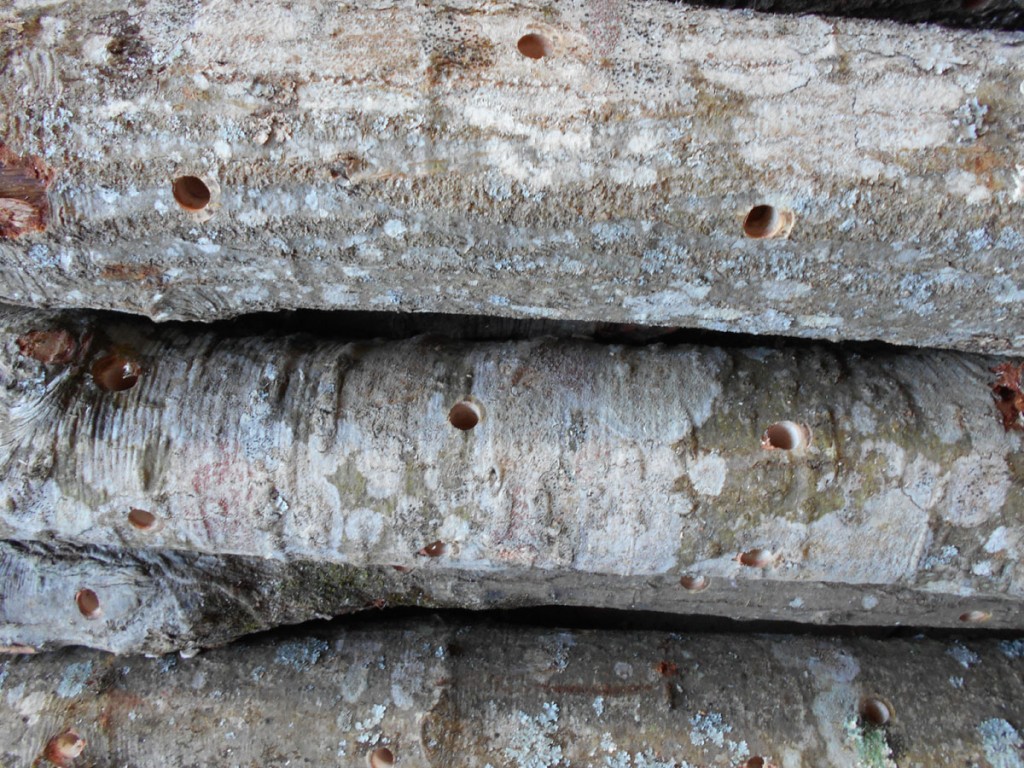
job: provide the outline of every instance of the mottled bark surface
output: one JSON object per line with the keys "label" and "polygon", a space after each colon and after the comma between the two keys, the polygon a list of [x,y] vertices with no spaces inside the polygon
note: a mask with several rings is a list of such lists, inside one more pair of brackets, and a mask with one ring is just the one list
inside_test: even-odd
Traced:
{"label": "mottled bark surface", "polygon": [[[439,6],[402,2],[340,7],[307,0],[289,4],[144,2],[129,12],[110,0],[1,10],[0,141],[22,162],[42,162],[57,176],[47,192],[52,210],[46,230],[0,241],[0,298],[22,304],[116,308],[161,318],[209,319],[278,308],[378,308],[665,324],[833,339],[871,339],[996,351],[1024,351],[1018,256],[1024,244],[1021,216],[1024,181],[1022,33],[973,32],[858,20],[762,15],[665,3],[590,2],[493,4],[467,0]],[[758,205],[772,205],[789,223],[774,240],[745,238],[744,217]],[[519,53],[517,42],[532,37],[537,60]]]}
{"label": "mottled bark surface", "polygon": [[[770,765],[786,768],[813,766],[1018,768],[1022,765],[1021,732],[1024,727],[1024,645],[1023,641],[890,640],[546,630],[423,621],[385,626],[368,625],[263,639],[189,659],[113,657],[82,650],[0,659],[0,759],[6,765],[29,766],[54,738],[71,731],[87,743],[74,768],[140,768],[144,766],[365,766],[373,750],[389,750],[397,766],[491,768],[683,768]],[[870,725],[883,712],[890,718],[884,726]]]}
{"label": "mottled bark surface", "polygon": [[[450,580],[464,580],[461,596],[443,598],[443,605],[574,604],[757,618],[862,624],[899,622],[949,626],[971,611],[983,611],[991,626],[1021,626],[1022,562],[1021,432],[1005,430],[990,393],[992,359],[936,351],[868,356],[836,350],[607,345],[551,338],[502,343],[458,343],[431,336],[392,342],[350,342],[312,336],[250,337],[68,314],[13,311],[2,316],[0,538],[295,560],[369,568],[398,566],[422,570],[421,590],[442,595]],[[477,412],[479,422],[467,432],[454,428],[453,407]],[[65,583],[49,597],[61,611],[75,611]],[[75,348],[41,347],[35,332],[49,331]],[[711,580],[705,591],[689,592],[678,581],[685,575]],[[770,425],[789,422],[801,445],[776,449],[791,433]],[[45,364],[29,352],[60,354],[67,362]],[[8,624],[29,624],[25,613],[13,612]]]}

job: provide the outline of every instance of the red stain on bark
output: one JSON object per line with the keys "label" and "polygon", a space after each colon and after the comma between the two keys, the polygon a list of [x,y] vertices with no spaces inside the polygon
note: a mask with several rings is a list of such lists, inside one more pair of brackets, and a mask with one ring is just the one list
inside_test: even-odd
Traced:
{"label": "red stain on bark", "polygon": [[997,408],[1002,417],[1004,429],[1007,431],[1015,429],[1024,431],[1024,393],[1021,388],[1021,377],[1024,370],[1024,364],[1016,365],[1009,363],[1004,363],[991,370],[997,374],[995,383],[991,385]]}
{"label": "red stain on bark", "polygon": [[50,212],[47,190],[55,174],[40,158],[32,155],[20,156],[12,152],[4,145],[0,143],[0,239],[12,239],[27,233],[44,231]]}

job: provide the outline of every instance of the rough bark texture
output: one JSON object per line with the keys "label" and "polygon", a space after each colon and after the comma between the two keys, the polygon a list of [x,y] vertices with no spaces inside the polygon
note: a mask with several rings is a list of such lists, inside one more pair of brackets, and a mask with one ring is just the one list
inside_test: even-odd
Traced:
{"label": "rough bark texture", "polygon": [[[1024,725],[1024,641],[845,640],[786,637],[541,630],[420,622],[379,627],[366,626],[258,641],[192,658],[116,658],[81,650],[0,660],[0,760],[6,765],[29,766],[54,738],[72,731],[87,743],[74,768],[135,768],[145,766],[366,766],[373,750],[389,749],[397,766],[480,768],[683,768],[736,766],[906,768],[949,766],[1020,768],[1024,763],[1020,735]],[[891,716],[886,726],[874,727],[857,713],[872,699],[882,702]]]}
{"label": "rough bark texture", "polygon": [[[890,353],[868,358],[843,351],[675,346],[627,347],[557,339],[478,344],[423,337],[395,342],[343,342],[306,336],[232,337],[196,329],[17,310],[2,315],[0,538],[286,559],[369,568],[392,566],[423,569],[422,590],[436,592],[428,573],[438,570],[437,592],[451,579],[466,581],[463,595],[443,604],[567,603],[655,609],[754,618],[873,623],[879,607],[888,621],[949,626],[972,609],[991,613],[989,626],[1023,626],[1021,432],[1005,430],[990,391],[992,359],[940,352]],[[791,450],[767,450],[762,443],[768,425],[785,420],[809,429],[809,443]],[[142,370],[134,388],[109,392],[111,355]],[[466,398],[482,413],[476,428],[462,432],[449,423],[449,409]],[[679,586],[683,574],[710,579],[713,588],[691,593]],[[57,331],[73,349],[41,345],[35,332]],[[49,598],[73,612],[67,584]],[[7,622],[30,624],[26,613],[13,612]],[[645,579],[653,579],[650,591],[634,593]],[[491,594],[489,577],[505,584]]]}
{"label": "rough bark texture", "polygon": [[[305,0],[288,4],[143,2],[127,11],[121,3],[78,0],[45,7],[13,5],[1,11],[0,139],[24,168],[40,159],[53,174],[46,230],[0,240],[0,297],[15,303],[119,308],[160,318],[210,319],[263,309],[361,307],[655,323],[834,339],[882,338],[899,343],[1005,351],[1024,351],[1018,255],[1024,243],[1023,35],[703,9],[668,3],[565,2],[331,5]],[[744,216],[762,203],[795,216],[788,238],[745,239]],[[516,42],[526,33],[545,36],[551,51],[538,61],[519,54]],[[37,221],[28,200],[0,189],[11,221]],[[178,188],[187,211],[175,201],[171,182],[190,175],[201,179]]]}

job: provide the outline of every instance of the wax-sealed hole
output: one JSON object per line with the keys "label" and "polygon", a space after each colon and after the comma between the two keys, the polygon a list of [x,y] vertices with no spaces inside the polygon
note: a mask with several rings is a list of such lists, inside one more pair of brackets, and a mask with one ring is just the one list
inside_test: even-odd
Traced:
{"label": "wax-sealed hole", "polygon": [[743,764],[743,768],[764,768],[765,764],[764,758],[759,756],[755,756],[750,758]]}
{"label": "wax-sealed hole", "polygon": [[97,386],[106,391],[118,392],[126,390],[135,386],[142,372],[141,365],[136,361],[118,354],[110,354],[95,361],[92,367],[92,375]]}
{"label": "wax-sealed hole", "polygon": [[695,592],[705,590],[709,584],[709,580],[706,576],[691,574],[686,574],[680,578],[680,585],[686,590]]}
{"label": "wax-sealed hole", "polygon": [[963,0],[962,7],[965,10],[971,10],[971,11],[983,9],[990,4],[990,0]]}
{"label": "wax-sealed hole", "polygon": [[863,722],[870,725],[878,727],[883,726],[889,723],[892,717],[892,710],[891,706],[880,698],[869,697],[864,699],[860,702],[859,709],[859,715]]}
{"label": "wax-sealed hole", "polygon": [[181,207],[189,211],[199,211],[206,207],[211,201],[211,191],[205,182],[197,176],[181,176],[174,180],[172,186],[172,192],[175,199]]}
{"label": "wax-sealed hole", "polygon": [[762,436],[762,448],[791,451],[800,449],[806,446],[810,439],[809,428],[791,421],[782,421],[770,425]]}
{"label": "wax-sealed hole", "polygon": [[55,765],[64,767],[81,755],[88,743],[74,730],[68,730],[51,738],[47,745],[45,752],[46,759]]}
{"label": "wax-sealed hole", "polygon": [[439,557],[445,554],[447,547],[443,541],[438,540],[431,543],[419,550],[417,554],[430,557]]}
{"label": "wax-sealed hole", "polygon": [[135,508],[131,508],[128,518],[129,523],[138,530],[145,531],[153,530],[158,525],[158,519],[156,515],[146,510]]}
{"label": "wax-sealed hole", "polygon": [[372,751],[369,755],[369,765],[373,768],[389,768],[394,765],[395,760],[393,752],[387,748],[379,748]]}
{"label": "wax-sealed hole", "polygon": [[521,37],[517,43],[517,47],[520,53],[525,56],[532,59],[540,59],[553,53],[553,46],[550,40],[544,36],[536,33],[530,33]]}
{"label": "wax-sealed hole", "polygon": [[87,619],[98,619],[102,613],[102,610],[98,596],[92,589],[80,589],[75,596],[75,600],[80,613]]}
{"label": "wax-sealed hole", "polygon": [[451,409],[448,416],[449,422],[456,428],[460,430],[467,431],[472,429],[479,423],[481,416],[480,408],[474,403],[468,400],[462,400],[455,404]]}
{"label": "wax-sealed hole", "polygon": [[763,568],[769,566],[773,561],[773,555],[769,550],[757,548],[742,553],[739,557],[739,561],[742,565],[759,568]]}
{"label": "wax-sealed hole", "polygon": [[20,353],[45,364],[67,364],[73,359],[77,350],[77,344],[73,336],[67,330],[51,330],[47,331],[31,331],[18,338],[17,343]]}
{"label": "wax-sealed hole", "polygon": [[991,618],[991,614],[985,611],[976,610],[972,611],[966,612],[959,616],[959,621],[966,623],[982,623],[987,621]]}

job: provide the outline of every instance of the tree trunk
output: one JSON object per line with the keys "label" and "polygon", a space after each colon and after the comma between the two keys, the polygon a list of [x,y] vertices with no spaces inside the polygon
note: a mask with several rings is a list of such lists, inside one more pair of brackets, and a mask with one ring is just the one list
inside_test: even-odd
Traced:
{"label": "tree trunk", "polygon": [[194,658],[114,658],[79,649],[0,662],[0,757],[6,765],[28,766],[49,747],[53,755],[62,743],[85,748],[74,767],[131,768],[160,765],[203,766],[387,765],[385,749],[398,767],[545,768],[580,766],[639,768],[855,766],[984,766],[1012,768],[1021,764],[1021,725],[1024,682],[1021,642],[854,639],[580,631],[424,622],[325,629],[305,635],[261,639]]}
{"label": "tree trunk", "polygon": [[981,33],[857,20],[767,16],[662,3],[384,3],[366,7],[299,0],[286,6],[234,2],[144,4],[130,14],[109,2],[74,0],[46,7],[0,10],[3,168],[0,185],[0,298],[20,304],[113,308],[165,319],[208,319],[282,308],[374,308],[664,324],[832,339],[885,339],[894,343],[1024,352],[1019,265],[1024,156],[1021,33]]}
{"label": "tree trunk", "polygon": [[[17,541],[63,541],[82,546],[144,548],[344,565],[363,570],[395,566],[422,570],[421,590],[442,594],[450,579],[462,579],[464,590],[445,605],[574,604],[769,619],[871,624],[881,620],[950,627],[975,610],[994,627],[1022,627],[1021,432],[1005,430],[992,398],[992,359],[941,352],[859,354],[833,350],[609,345],[553,338],[501,343],[446,342],[436,336],[386,342],[346,342],[307,336],[249,337],[91,316],[19,311],[3,314],[0,494],[2,538]],[[6,617],[14,625],[31,623],[30,611]],[[57,601],[74,613],[66,586]]]}

